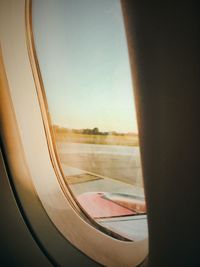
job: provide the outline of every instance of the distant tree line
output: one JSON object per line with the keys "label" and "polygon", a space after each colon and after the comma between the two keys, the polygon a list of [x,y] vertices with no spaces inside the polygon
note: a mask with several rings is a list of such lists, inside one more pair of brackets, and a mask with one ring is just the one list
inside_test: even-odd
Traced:
{"label": "distant tree line", "polygon": [[110,133],[108,132],[103,132],[99,131],[98,127],[96,127],[92,129],[84,129],[82,130],[82,134],[95,135],[107,135]]}
{"label": "distant tree line", "polygon": [[109,135],[122,136],[126,135],[133,136],[137,136],[137,134],[133,133],[120,133],[115,131],[105,132],[99,131],[99,129],[98,127],[94,127],[93,129],[88,128],[84,129],[71,129],[63,127],[61,127],[57,125],[53,125],[53,129],[55,133],[65,134],[68,133],[82,134],[93,135]]}

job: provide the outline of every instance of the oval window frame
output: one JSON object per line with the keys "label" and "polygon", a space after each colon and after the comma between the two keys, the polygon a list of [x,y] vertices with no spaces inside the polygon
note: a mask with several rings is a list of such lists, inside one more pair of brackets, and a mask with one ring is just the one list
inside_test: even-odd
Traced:
{"label": "oval window frame", "polygon": [[[36,195],[42,204],[45,211],[55,226],[63,236],[84,253],[94,260],[106,266],[135,266],[142,262],[147,254],[148,246],[147,239],[136,242],[126,242],[115,239],[99,231],[89,224],[79,215],[74,207],[77,204],[62,192],[68,190],[62,182],[62,175],[56,162],[56,156],[53,149],[53,144],[49,127],[42,91],[40,90],[41,82],[39,75],[33,67],[33,59],[30,55],[30,46],[27,51],[27,44],[30,40],[30,34],[27,30],[27,23],[30,18],[30,9],[31,1],[18,0],[18,2],[6,1],[7,10],[12,9],[12,17],[6,31],[2,31],[2,50],[5,68],[8,80],[10,92],[10,102],[12,102],[14,114],[16,118],[15,127],[19,129],[19,135],[13,143],[17,142],[21,143],[21,148],[24,155],[29,174],[29,176],[20,181],[24,191],[30,180],[34,184]],[[6,26],[9,16],[1,18]],[[26,205],[31,209],[32,202],[24,204],[22,200],[22,205]],[[16,156],[17,150],[13,148],[12,153]],[[79,233],[74,233],[74,228],[79,229]],[[9,137],[5,142],[5,146],[8,146]],[[37,167],[41,160],[42,164],[40,169]],[[49,178],[52,180],[52,184],[48,186]],[[36,160],[37,151],[41,152]],[[31,216],[29,218],[30,224],[33,223]],[[21,172],[19,165],[16,172]],[[4,134],[9,136],[9,130]],[[20,62],[21,69],[17,69]],[[11,168],[13,163],[10,158]],[[19,184],[19,179],[14,182]],[[15,56],[14,62],[11,56]],[[25,106],[22,107],[22,101]],[[48,152],[51,147],[51,153]],[[52,156],[54,160],[52,165]],[[44,188],[45,182],[47,187]],[[30,111],[34,109],[34,113]],[[19,198],[21,193],[19,191]]]}

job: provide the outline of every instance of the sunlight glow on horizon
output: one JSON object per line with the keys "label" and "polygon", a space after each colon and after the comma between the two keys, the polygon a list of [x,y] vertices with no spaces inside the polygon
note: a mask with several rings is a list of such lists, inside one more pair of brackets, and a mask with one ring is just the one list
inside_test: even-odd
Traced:
{"label": "sunlight glow on horizon", "polygon": [[119,0],[75,0],[61,1],[47,0],[35,0],[33,3],[33,28],[35,40],[35,44],[48,103],[50,113],[53,124],[72,129],[84,129],[88,128],[92,129],[96,127],[101,131],[112,132],[110,131],[123,132],[138,132],[136,119],[131,76],[127,44],[120,2]]}

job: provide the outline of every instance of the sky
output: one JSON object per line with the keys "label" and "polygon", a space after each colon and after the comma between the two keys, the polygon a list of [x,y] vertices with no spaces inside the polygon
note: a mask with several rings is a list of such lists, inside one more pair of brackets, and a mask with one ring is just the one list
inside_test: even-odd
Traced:
{"label": "sky", "polygon": [[132,84],[125,31],[121,8],[119,0],[33,0],[33,31],[35,40],[35,44],[51,117],[52,123],[69,128],[78,129],[99,127],[99,131],[137,132],[137,127]]}

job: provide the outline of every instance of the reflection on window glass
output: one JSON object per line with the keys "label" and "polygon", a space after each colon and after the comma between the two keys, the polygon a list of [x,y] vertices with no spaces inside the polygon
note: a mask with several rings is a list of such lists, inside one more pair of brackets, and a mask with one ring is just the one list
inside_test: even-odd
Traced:
{"label": "reflection on window glass", "polygon": [[[99,224],[122,237],[132,240],[139,239],[146,235],[146,221],[142,220],[146,211],[143,188],[136,118],[127,45],[121,7],[119,0],[68,0],[64,1],[44,0],[34,0],[33,5],[33,29],[36,49],[48,103],[49,110],[55,137],[57,150],[66,181],[84,211]],[[136,216],[139,220],[137,225],[132,223]]]}

